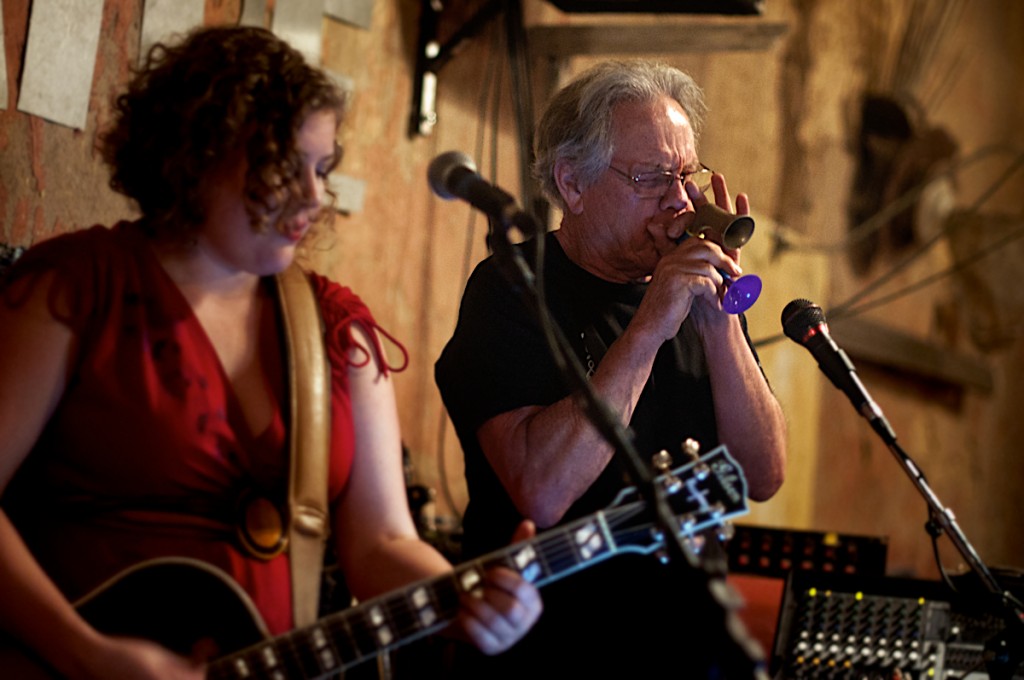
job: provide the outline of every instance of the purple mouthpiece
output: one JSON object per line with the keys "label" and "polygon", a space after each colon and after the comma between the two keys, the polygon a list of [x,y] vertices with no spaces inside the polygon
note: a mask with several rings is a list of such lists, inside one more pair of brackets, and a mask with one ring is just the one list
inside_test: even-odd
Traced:
{"label": "purple mouthpiece", "polygon": [[723,310],[730,314],[738,314],[746,311],[757,301],[762,289],[762,280],[756,275],[748,274],[731,281],[727,278],[728,286],[722,300]]}

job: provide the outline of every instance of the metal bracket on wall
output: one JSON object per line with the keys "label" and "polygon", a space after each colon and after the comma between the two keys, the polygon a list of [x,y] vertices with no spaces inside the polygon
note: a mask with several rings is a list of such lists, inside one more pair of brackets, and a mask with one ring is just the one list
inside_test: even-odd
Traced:
{"label": "metal bracket on wall", "polygon": [[439,42],[438,31],[443,4],[440,0],[429,0],[423,4],[418,35],[416,69],[414,76],[413,96],[409,132],[410,137],[429,135],[437,121],[436,105],[437,74],[452,57],[464,41],[476,35],[498,14],[503,10],[504,4],[501,0],[489,0],[444,43]]}
{"label": "metal bracket on wall", "polygon": [[25,252],[26,247],[14,246],[4,243],[0,243],[0,276],[2,276],[7,269]]}
{"label": "metal bracket on wall", "polygon": [[[409,132],[409,136],[429,135],[437,121],[436,96],[438,74],[464,41],[474,36],[498,14],[505,12],[509,19],[507,28],[512,36],[525,40],[519,0],[488,0],[444,43],[440,42],[438,32],[440,16],[444,9],[444,0],[424,0],[420,20]],[[758,15],[762,13],[764,0],[548,0],[563,12],[604,12],[680,14]],[[645,43],[641,40],[629,51],[635,51]],[[666,49],[674,52],[679,47],[674,43]],[[570,27],[560,27],[548,27],[555,32]],[[612,32],[621,33],[621,27],[613,26]],[[748,45],[740,49],[752,49]]]}
{"label": "metal bracket on wall", "polygon": [[439,0],[429,0],[425,5],[421,17],[417,59],[409,133],[411,137],[429,135],[437,122],[436,103],[437,75],[445,64],[454,56],[465,41],[478,33],[498,15],[502,15],[506,39],[505,43],[511,77],[519,155],[520,178],[523,194],[523,205],[529,209],[538,199],[529,170],[532,139],[533,113],[525,29],[523,25],[521,0],[488,0],[442,44],[439,40],[439,21],[443,6]]}

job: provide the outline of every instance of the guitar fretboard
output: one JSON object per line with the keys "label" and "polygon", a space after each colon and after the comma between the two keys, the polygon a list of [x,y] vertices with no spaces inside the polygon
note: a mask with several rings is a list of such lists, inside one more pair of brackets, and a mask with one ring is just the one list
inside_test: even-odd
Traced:
{"label": "guitar fretboard", "polygon": [[[453,572],[379,597],[327,617],[316,624],[252,646],[211,663],[207,676],[212,680],[256,679],[289,680],[331,677],[386,650],[441,630],[457,616],[460,597],[480,595],[485,570],[495,566],[507,567],[539,587],[623,552],[651,553],[663,543],[653,529],[641,501],[620,504],[458,566]],[[745,480],[723,446],[702,458],[699,473],[691,473],[679,488],[686,490],[672,505],[686,508],[677,516],[681,535],[692,535],[745,509]],[[680,477],[696,464],[691,464],[673,472]],[[727,500],[710,503],[708,497]]]}

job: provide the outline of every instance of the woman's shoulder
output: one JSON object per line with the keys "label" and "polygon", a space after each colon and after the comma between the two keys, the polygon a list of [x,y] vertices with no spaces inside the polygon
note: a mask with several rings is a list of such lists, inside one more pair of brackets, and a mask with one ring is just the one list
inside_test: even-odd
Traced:
{"label": "woman's shoulder", "polygon": [[53,266],[61,266],[87,262],[96,257],[132,256],[138,247],[139,237],[136,224],[127,222],[120,222],[112,226],[96,225],[55,235],[32,245],[15,264],[15,269],[48,265]]}
{"label": "woman's shoulder", "polygon": [[119,223],[112,227],[99,225],[68,232],[48,238],[33,245],[5,272],[0,289],[4,303],[11,308],[19,307],[40,292],[48,299],[51,313],[62,320],[75,325],[103,301],[109,299],[117,281],[122,280],[127,269],[137,266],[144,258],[138,257],[142,237],[131,223]]}
{"label": "woman's shoulder", "polygon": [[324,314],[339,322],[354,316],[360,316],[365,315],[372,320],[372,314],[361,298],[348,287],[340,284],[327,277],[309,270],[307,274],[316,297]]}
{"label": "woman's shoulder", "polygon": [[[349,288],[311,270],[307,275],[320,306],[329,354],[335,367],[363,366],[369,364],[372,358],[383,373],[404,370],[408,363],[408,354],[403,345],[379,325],[369,308],[358,295]],[[368,335],[372,345],[370,354],[351,334],[353,324],[358,324]],[[397,349],[402,358],[398,364],[390,363],[381,343],[382,337]],[[355,356],[350,355],[354,350]]]}

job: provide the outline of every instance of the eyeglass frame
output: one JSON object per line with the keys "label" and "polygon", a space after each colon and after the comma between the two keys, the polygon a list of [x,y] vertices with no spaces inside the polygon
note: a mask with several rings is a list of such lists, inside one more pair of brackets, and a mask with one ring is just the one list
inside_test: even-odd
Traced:
{"label": "eyeglass frame", "polygon": [[632,189],[640,196],[645,196],[640,185],[641,175],[659,175],[666,178],[671,178],[657,194],[646,194],[646,197],[661,197],[671,186],[673,181],[678,180],[684,184],[697,174],[707,172],[708,176],[707,184],[697,185],[701,193],[706,192],[711,186],[711,180],[714,171],[701,162],[699,169],[686,173],[677,173],[666,170],[630,174],[615,167],[610,163],[607,167],[624,179],[629,181]]}

